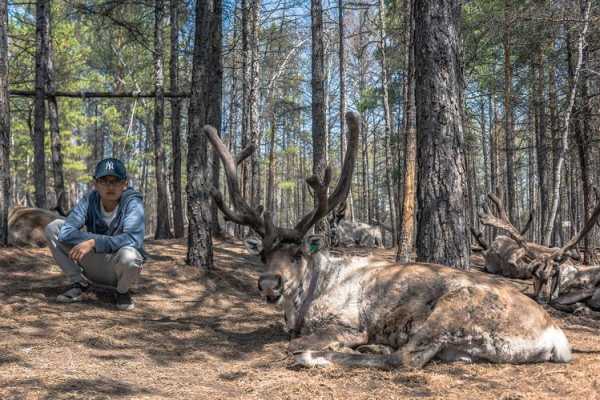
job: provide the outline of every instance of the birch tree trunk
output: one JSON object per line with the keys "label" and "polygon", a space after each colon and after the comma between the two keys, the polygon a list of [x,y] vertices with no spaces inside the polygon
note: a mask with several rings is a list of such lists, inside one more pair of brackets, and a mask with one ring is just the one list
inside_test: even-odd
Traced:
{"label": "birch tree trunk", "polygon": [[584,45],[585,39],[589,25],[589,19],[591,4],[590,0],[585,0],[582,7],[584,24],[583,28],[580,33],[578,41],[578,57],[570,93],[568,106],[566,111],[563,134],[561,138],[561,146],[559,150],[559,154],[557,166],[554,172],[554,186],[552,189],[552,200],[551,207],[544,234],[544,244],[549,245],[559,204],[560,192],[561,175],[565,157],[568,147],[568,140],[570,128],[570,120],[575,100],[579,75],[583,61]]}

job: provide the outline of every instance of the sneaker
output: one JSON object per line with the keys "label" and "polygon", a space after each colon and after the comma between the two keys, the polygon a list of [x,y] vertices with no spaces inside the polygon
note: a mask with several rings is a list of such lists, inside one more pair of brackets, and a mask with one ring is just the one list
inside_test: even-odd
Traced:
{"label": "sneaker", "polygon": [[57,296],[56,300],[61,303],[69,303],[80,302],[81,300],[82,293],[88,289],[88,285],[84,285],[78,282],[72,284],[61,294]]}
{"label": "sneaker", "polygon": [[129,292],[123,293],[116,292],[116,307],[120,310],[130,310],[134,309],[135,306]]}

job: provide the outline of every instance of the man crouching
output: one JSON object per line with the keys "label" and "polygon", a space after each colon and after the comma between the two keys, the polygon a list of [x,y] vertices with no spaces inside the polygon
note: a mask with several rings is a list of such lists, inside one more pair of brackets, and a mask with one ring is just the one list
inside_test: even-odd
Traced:
{"label": "man crouching", "polygon": [[[109,287],[116,290],[115,295],[116,307],[122,310],[130,310],[135,307],[128,290],[141,272],[143,262],[144,214],[142,195],[128,186],[126,170],[122,162],[112,157],[99,162],[96,167],[94,177],[94,190],[86,194],[70,213],[65,221],[57,220],[47,225],[45,232],[52,254],[60,267],[70,281],[70,285],[65,292],[57,296],[57,301],[67,303],[80,302],[82,293],[88,289],[88,281],[99,286]],[[86,231],[81,230],[85,225]]]}

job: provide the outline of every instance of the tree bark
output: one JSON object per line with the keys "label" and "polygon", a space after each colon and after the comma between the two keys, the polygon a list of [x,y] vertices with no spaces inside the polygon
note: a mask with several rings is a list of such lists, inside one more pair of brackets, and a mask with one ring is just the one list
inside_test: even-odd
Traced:
{"label": "tree bark", "polygon": [[[58,106],[56,97],[52,96],[47,98],[48,114],[51,137],[51,150],[53,170],[54,186],[57,205],[64,211],[68,210],[68,196],[65,188],[62,149],[62,145],[60,135]],[[46,11],[49,15],[47,20],[45,40],[46,40],[45,46],[47,50],[46,54],[47,58],[47,79],[46,90],[51,93],[55,91],[55,87],[52,44],[51,40],[52,24],[51,11],[49,6]]]}
{"label": "tree bark", "polygon": [[[181,173],[181,103],[179,98],[171,98],[171,119],[172,161],[173,165],[172,170],[173,177],[172,180],[174,236],[179,238],[184,236],[184,224]],[[179,46],[179,1],[175,0],[171,0],[170,5],[170,42],[171,46],[170,63],[170,90],[174,93],[178,92],[179,88],[179,73],[178,68]]]}
{"label": "tree bark", "polygon": [[34,160],[34,169],[33,174],[34,178],[35,198],[35,207],[47,208],[46,189],[45,152],[44,146],[45,138],[45,92],[47,77],[47,45],[47,29],[49,14],[48,10],[49,6],[48,0],[37,0],[36,5],[36,46],[35,93],[34,130],[33,138]]}
{"label": "tree bark", "polygon": [[409,262],[412,256],[413,246],[415,211],[416,177],[416,154],[417,150],[415,102],[415,71],[414,48],[414,25],[412,0],[406,0],[407,20],[408,18],[406,37],[407,49],[406,58],[407,64],[406,99],[404,105],[404,121],[405,153],[404,162],[403,197],[401,214],[402,218],[400,228],[398,246],[398,251],[396,257],[397,261],[402,262]]}
{"label": "tree bark", "polygon": [[449,265],[468,270],[470,249],[467,242],[466,212],[466,181],[462,114],[463,100],[462,96],[463,82],[459,39],[461,2],[457,0],[443,0],[432,2],[425,0],[415,0],[415,39],[414,43],[416,84],[415,89],[417,120],[417,149],[418,175],[417,192],[418,200],[417,223],[417,256],[419,260]]}
{"label": "tree bark", "polygon": [[192,93],[190,100],[188,119],[189,123],[188,136],[188,217],[189,223],[188,232],[188,247],[187,264],[202,267],[209,269],[213,268],[213,254],[209,192],[210,183],[207,148],[208,142],[206,137],[202,131],[202,126],[208,123],[220,128],[221,123],[222,69],[222,63],[216,62],[214,58],[217,54],[221,57],[220,47],[221,21],[222,4],[220,0],[202,0],[197,2],[196,9],[196,26],[192,70]]}
{"label": "tree bark", "polygon": [[[390,161],[389,146],[392,133],[392,125],[389,98],[388,70],[386,54],[386,49],[385,40],[386,36],[385,13],[385,5],[384,0],[379,0],[379,43],[381,54],[381,71],[382,99],[384,111],[385,134],[384,139],[385,169],[385,181],[388,197],[388,203],[390,215],[390,222],[392,229],[392,237],[396,238],[396,220],[394,202],[394,192],[392,188],[392,182],[390,168]],[[377,221],[382,223],[383,221]]]}
{"label": "tree bark", "polygon": [[511,22],[510,18],[511,8],[511,0],[505,0],[504,5],[504,27],[503,42],[504,64],[504,126],[505,134],[506,164],[507,200],[510,221],[518,227],[519,225],[519,219],[516,206],[516,197],[514,181],[514,142],[512,102],[512,66],[510,57],[511,49]]}
{"label": "tree bark", "polygon": [[[223,71],[222,48],[222,0],[212,0],[213,4],[212,12],[210,18],[210,35],[206,85],[207,89],[207,95],[211,105],[207,114],[207,123],[217,127],[217,130],[220,134],[222,123],[222,91]],[[211,200],[211,232],[213,236],[221,237],[223,234],[218,217],[218,208],[215,202]],[[220,185],[220,160],[215,150],[213,149],[212,158],[212,169],[211,178],[212,186],[218,190]]]}
{"label": "tree bark", "polygon": [[172,237],[169,215],[169,208],[167,190],[167,181],[165,176],[166,166],[165,152],[163,144],[164,126],[164,90],[163,33],[165,12],[163,0],[155,0],[155,19],[154,42],[154,55],[155,89],[154,136],[154,146],[155,172],[157,196],[156,212],[157,222],[155,234],[155,239],[164,239]]}
{"label": "tree bark", "polygon": [[345,28],[344,23],[344,11],[343,0],[338,0],[338,13],[339,47],[338,55],[339,59],[339,68],[338,66],[339,74],[339,102],[340,110],[339,114],[340,126],[340,160],[344,160],[344,157],[346,149],[346,139],[345,134],[346,130],[345,123],[346,101],[345,89],[345,45],[344,32]]}
{"label": "tree bark", "polygon": [[562,167],[568,147],[568,140],[570,128],[570,120],[575,100],[577,90],[578,80],[583,60],[583,56],[585,45],[585,39],[589,25],[589,19],[591,4],[590,0],[585,0],[582,9],[584,23],[584,27],[580,33],[578,41],[578,58],[572,83],[565,118],[563,134],[561,138],[561,145],[559,151],[559,156],[557,166],[554,172],[554,185],[552,189],[552,201],[549,215],[544,234],[544,244],[549,245],[559,204],[560,194],[560,188]]}
{"label": "tree bark", "polygon": [[0,0],[0,246],[8,245],[8,213],[10,202],[11,185],[10,174],[10,113],[8,89],[8,15],[7,0]]}
{"label": "tree bark", "polygon": [[534,66],[535,70],[535,84],[534,95],[536,129],[536,150],[538,177],[538,182],[540,206],[540,216],[541,220],[540,227],[540,238],[545,238],[544,234],[548,215],[549,200],[547,186],[548,182],[546,168],[548,167],[547,158],[546,127],[546,122],[544,100],[544,57],[541,43],[535,57],[536,59]]}
{"label": "tree bark", "polygon": [[[323,21],[321,0],[311,0],[312,53],[311,85],[312,91],[312,134],[313,156],[313,172],[318,178],[322,180],[327,166],[327,151],[325,97],[325,80],[324,50],[323,33]],[[321,232],[326,231],[326,219],[323,219],[315,225],[315,231]],[[316,207],[317,200],[315,196],[314,203]]]}

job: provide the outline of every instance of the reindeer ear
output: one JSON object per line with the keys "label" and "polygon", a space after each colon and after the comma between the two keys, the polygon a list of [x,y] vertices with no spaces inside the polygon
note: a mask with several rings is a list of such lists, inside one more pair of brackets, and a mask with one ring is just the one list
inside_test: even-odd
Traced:
{"label": "reindeer ear", "polygon": [[246,239],[245,240],[245,244],[248,251],[251,255],[258,255],[262,252],[263,248],[262,240],[261,240],[257,238],[248,238]]}
{"label": "reindeer ear", "polygon": [[325,239],[322,235],[316,234],[314,235],[310,235],[305,239],[304,248],[304,252],[309,255],[312,255],[322,250],[325,245]]}

